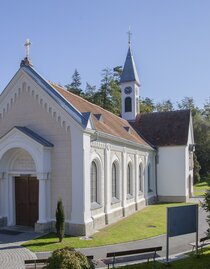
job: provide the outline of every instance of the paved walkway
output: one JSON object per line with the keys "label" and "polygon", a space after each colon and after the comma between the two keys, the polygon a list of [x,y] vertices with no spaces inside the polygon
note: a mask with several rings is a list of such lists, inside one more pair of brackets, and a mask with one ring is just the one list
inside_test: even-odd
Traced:
{"label": "paved walkway", "polygon": [[11,228],[3,234],[2,234],[0,230],[0,269],[23,269],[25,268],[24,264],[24,260],[27,259],[31,259],[36,258],[36,255],[27,249],[23,247],[19,246],[24,242],[30,240],[38,236],[38,234],[34,232],[29,230],[30,231],[24,229],[21,233],[21,229],[22,228],[18,227],[18,231],[20,231],[20,233],[16,234],[15,227],[14,227],[12,228]]}
{"label": "paved walkway", "polygon": [[[24,259],[41,258],[46,258],[50,256],[52,252],[37,253],[37,256],[33,253],[26,249],[20,246],[24,242],[39,235],[32,231],[27,231],[23,230],[25,231],[16,235],[0,234],[0,269],[24,269]],[[166,257],[166,235],[162,235],[153,238],[125,243],[106,246],[92,248],[80,249],[85,255],[93,255],[96,260],[105,258],[107,252],[117,251],[130,249],[137,248],[142,248],[154,246],[159,245],[163,246],[163,251],[159,253],[161,257]],[[188,235],[173,237],[175,238],[170,238],[170,253],[171,257],[176,258],[177,254],[191,250],[190,243],[195,241],[195,234],[188,234]],[[202,237],[207,228],[206,217],[206,212],[199,208],[199,237]],[[102,267],[105,265],[100,261],[97,267]],[[198,197],[192,201],[194,202],[198,202]]]}

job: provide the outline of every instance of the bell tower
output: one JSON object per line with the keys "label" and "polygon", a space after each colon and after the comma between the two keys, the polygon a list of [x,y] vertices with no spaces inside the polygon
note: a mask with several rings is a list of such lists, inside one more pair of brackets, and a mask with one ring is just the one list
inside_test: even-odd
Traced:
{"label": "bell tower", "polygon": [[134,60],[134,59],[131,48],[130,36],[131,34],[129,30],[129,43],[128,41],[129,46],[124,66],[120,81],[121,95],[122,99],[122,103],[121,112],[122,118],[130,121],[134,121],[136,117],[136,116],[139,112],[139,99],[140,83]]}

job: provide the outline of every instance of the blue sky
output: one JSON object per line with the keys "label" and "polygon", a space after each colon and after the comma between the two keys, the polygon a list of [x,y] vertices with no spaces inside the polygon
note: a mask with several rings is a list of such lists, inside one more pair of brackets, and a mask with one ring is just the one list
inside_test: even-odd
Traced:
{"label": "blue sky", "polygon": [[128,46],[128,38],[126,33],[130,25],[132,33],[132,48],[141,82],[141,96],[153,98],[155,102],[167,99],[171,99],[175,103],[186,96],[192,96],[195,100],[197,105],[201,107],[210,94],[210,0],[90,0],[44,0],[28,1],[2,0],[0,10],[0,30],[1,34],[0,51],[0,91],[2,91],[19,67],[20,61],[25,57],[24,41],[29,37],[32,43],[30,53],[35,69],[41,73],[45,78],[63,85],[70,83],[73,72],[77,67],[82,79],[82,87],[85,88],[86,81],[92,85],[100,85],[102,69],[124,64]]}

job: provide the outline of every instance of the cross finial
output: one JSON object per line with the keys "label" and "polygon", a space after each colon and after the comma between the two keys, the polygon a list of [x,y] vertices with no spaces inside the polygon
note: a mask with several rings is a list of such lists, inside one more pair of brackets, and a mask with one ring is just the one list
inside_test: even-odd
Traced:
{"label": "cross finial", "polygon": [[26,50],[26,55],[24,59],[22,60],[20,65],[21,67],[26,65],[29,66],[33,67],[33,65],[30,58],[29,57],[30,47],[31,43],[29,39],[26,39],[26,41],[24,45]]}
{"label": "cross finial", "polygon": [[128,43],[130,47],[131,41],[131,36],[132,34],[129,26],[129,31],[127,32],[128,36]]}
{"label": "cross finial", "polygon": [[31,43],[29,39],[26,39],[26,41],[24,45],[26,49],[26,58],[30,59],[29,58],[30,47]]}

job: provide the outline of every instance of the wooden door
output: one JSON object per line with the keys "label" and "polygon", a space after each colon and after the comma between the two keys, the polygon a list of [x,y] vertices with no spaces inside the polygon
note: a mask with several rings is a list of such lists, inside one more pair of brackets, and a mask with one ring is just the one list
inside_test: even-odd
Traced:
{"label": "wooden door", "polygon": [[15,180],[15,193],[16,215],[16,225],[30,226],[34,226],[35,223],[38,219],[38,189],[39,185],[38,184],[38,180],[34,177],[16,177]]}

